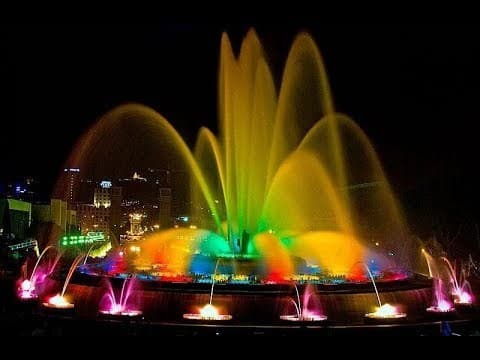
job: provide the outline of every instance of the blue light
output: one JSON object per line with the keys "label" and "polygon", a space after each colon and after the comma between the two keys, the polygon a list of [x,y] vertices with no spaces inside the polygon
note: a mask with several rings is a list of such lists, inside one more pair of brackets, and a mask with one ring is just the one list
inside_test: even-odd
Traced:
{"label": "blue light", "polygon": [[112,186],[112,182],[110,181],[101,181],[100,186],[103,188],[111,188]]}

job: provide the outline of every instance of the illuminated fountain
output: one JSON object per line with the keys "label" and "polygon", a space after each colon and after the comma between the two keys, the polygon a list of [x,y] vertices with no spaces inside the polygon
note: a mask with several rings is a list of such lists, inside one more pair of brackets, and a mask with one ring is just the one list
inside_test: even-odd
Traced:
{"label": "illuminated fountain", "polygon": [[74,304],[69,302],[65,297],[65,293],[71,278],[76,268],[82,260],[85,255],[81,254],[76,257],[71,266],[65,280],[61,293],[51,297],[45,302],[44,301],[43,306],[47,308],[62,309],[74,309]]}
{"label": "illuminated fountain", "polygon": [[142,311],[138,310],[135,304],[132,303],[131,298],[135,278],[132,277],[124,280],[118,301],[111,283],[110,281],[107,281],[107,292],[102,299],[100,303],[100,310],[99,310],[101,314],[117,316],[126,316],[133,317],[141,315]]}
{"label": "illuminated fountain", "polygon": [[228,314],[219,314],[219,310],[212,304],[214,287],[215,283],[215,278],[219,263],[221,259],[217,259],[214,272],[212,276],[212,282],[210,292],[210,296],[209,303],[199,309],[198,313],[187,313],[183,315],[183,318],[189,320],[207,320],[220,321],[231,320],[232,316]]}
{"label": "illuminated fountain", "polygon": [[434,278],[433,283],[434,283],[433,288],[434,300],[432,305],[425,310],[430,313],[449,313],[455,311],[454,307],[452,303],[448,298],[442,279]]}
{"label": "illuminated fountain", "polygon": [[300,321],[305,322],[320,321],[324,321],[328,318],[317,310],[309,308],[310,303],[314,295],[314,291],[313,287],[309,284],[306,285],[303,296],[303,303],[300,299],[298,288],[296,284],[294,284],[295,290],[296,292],[297,302],[291,299],[295,307],[296,313],[295,315],[281,315],[279,319],[290,321]]}
{"label": "illuminated fountain", "polygon": [[[327,273],[345,276],[355,262],[362,261],[368,252],[386,266],[400,258],[407,228],[373,146],[358,125],[346,116],[335,111],[325,68],[320,54],[312,38],[304,32],[295,39],[287,60],[278,94],[260,42],[254,31],[249,31],[242,45],[239,55],[235,56],[227,35],[222,36],[219,75],[219,136],[204,128],[200,129],[195,148],[192,152],[182,138],[167,120],[150,108],[135,104],[121,106],[106,114],[80,141],[68,162],[87,170],[93,162],[118,166],[113,158],[103,162],[101,148],[123,148],[117,144],[123,135],[121,124],[134,121],[141,127],[148,127],[151,139],[157,138],[159,149],[166,138],[172,151],[192,174],[192,217],[200,220],[187,242],[183,238],[184,229],[168,229],[161,235],[155,234],[157,245],[148,251],[141,251],[142,265],[154,263],[160,248],[164,253],[164,266],[172,268],[178,260],[169,254],[183,248],[184,265],[178,274],[188,275],[189,265],[195,262],[198,254],[211,257],[213,262],[222,257],[263,262],[266,266],[261,276],[287,282],[300,271],[304,261]],[[373,254],[367,239],[382,238],[382,246]],[[388,258],[387,252],[395,253],[395,259]]]}
{"label": "illuminated fountain", "polygon": [[38,257],[34,267],[30,276],[27,280],[25,277],[23,280],[20,280],[20,284],[17,289],[17,293],[18,297],[22,300],[29,300],[38,298],[37,290],[38,284],[43,282],[46,276],[52,273],[53,270],[58,262],[60,258],[60,254],[58,254],[53,263],[48,265],[44,268],[39,268],[40,262],[48,250],[56,248],[53,246],[47,246]]}
{"label": "illuminated fountain", "polygon": [[[205,127],[200,129],[194,149],[190,149],[182,137],[164,117],[149,107],[137,104],[122,105],[105,114],[80,140],[68,160],[69,166],[81,168],[85,175],[104,172],[106,176],[127,173],[137,160],[156,168],[164,166],[161,156],[168,153],[172,164],[188,171],[192,207],[185,218],[196,222],[152,233],[146,232],[135,245],[135,255],[122,247],[114,250],[103,260],[79,267],[78,286],[89,287],[88,291],[78,290],[77,296],[88,294],[92,279],[103,277],[133,277],[149,285],[151,308],[163,311],[162,315],[204,320],[230,319],[232,315],[220,315],[212,303],[215,280],[223,286],[215,291],[225,293],[229,311],[235,314],[235,320],[247,315],[239,313],[266,298],[263,309],[278,321],[278,310],[274,314],[266,292],[288,297],[292,286],[307,282],[322,288],[319,298],[325,293],[348,297],[345,302],[364,320],[365,312],[362,302],[351,305],[350,298],[363,291],[371,292],[368,276],[359,281],[350,273],[355,264],[369,262],[379,282],[379,289],[370,273],[381,311],[366,315],[372,318],[402,318],[405,314],[393,311],[390,305],[381,303],[379,293],[404,281],[399,299],[412,299],[408,286],[427,291],[427,285],[406,269],[392,273],[399,265],[408,264],[413,252],[404,218],[370,140],[357,124],[347,116],[336,112],[325,68],[318,48],[310,35],[302,33],[296,37],[286,61],[280,85],[277,89],[261,43],[253,30],[248,32],[237,55],[233,50],[227,34],[222,35],[220,50],[218,100],[218,136]],[[324,315],[313,316],[309,304],[310,289],[307,285],[302,303],[297,295],[295,319],[300,320],[322,320]],[[202,297],[210,288],[210,301],[196,313],[191,313],[190,304],[204,304]],[[180,309],[177,314],[169,306],[173,303]],[[148,313],[148,305],[142,304],[143,315]],[[331,308],[325,305],[328,315],[332,318]],[[224,265],[217,275],[220,259]],[[134,154],[142,154],[141,158],[133,160]],[[169,295],[176,300],[166,301]]]}
{"label": "illuminated fountain", "polygon": [[89,248],[86,254],[85,255],[84,262],[83,260],[83,265],[86,265],[88,259],[93,249],[96,245],[94,242]]}
{"label": "illuminated fountain", "polygon": [[447,268],[449,280],[451,288],[451,294],[454,298],[455,305],[466,306],[472,305],[474,300],[473,293],[471,287],[469,283],[466,279],[466,277],[463,271],[460,274],[459,280],[457,279],[457,275],[455,270],[450,261],[445,257],[440,258],[447,264]]}
{"label": "illuminated fountain", "polygon": [[425,249],[422,249],[422,253],[428,265],[429,275],[433,280],[433,304],[425,310],[430,313],[437,314],[445,314],[452,313],[455,309],[449,297],[449,292],[446,285],[452,280],[449,272],[451,268],[449,262],[442,261],[443,264],[447,263],[447,272],[448,282],[445,282],[445,269],[434,259],[432,255],[428,253]]}
{"label": "illuminated fountain", "polygon": [[375,312],[365,314],[366,319],[379,320],[396,320],[406,318],[406,313],[400,312],[398,307],[390,305],[391,304],[386,303],[382,305],[380,297],[374,277],[369,267],[365,263],[365,267],[373,285],[379,306],[375,308]]}

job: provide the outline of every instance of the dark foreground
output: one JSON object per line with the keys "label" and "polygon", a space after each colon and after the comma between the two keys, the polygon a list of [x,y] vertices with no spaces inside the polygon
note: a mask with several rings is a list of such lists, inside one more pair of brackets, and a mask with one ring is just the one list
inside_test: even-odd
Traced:
{"label": "dark foreground", "polygon": [[5,317],[3,313],[0,322],[0,333],[18,336],[110,336],[127,335],[150,336],[166,335],[171,336],[319,336],[480,336],[480,320],[456,320],[434,321],[414,324],[366,325],[347,326],[331,325],[278,324],[272,325],[238,324],[196,324],[192,323],[152,322],[142,319],[105,319],[99,318],[94,320],[78,319],[67,316],[23,313],[19,312]]}

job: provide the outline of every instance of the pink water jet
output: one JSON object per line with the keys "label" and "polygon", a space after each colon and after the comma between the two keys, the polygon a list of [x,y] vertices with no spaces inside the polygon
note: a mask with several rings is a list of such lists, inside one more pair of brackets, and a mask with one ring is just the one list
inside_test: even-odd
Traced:
{"label": "pink water jet", "polygon": [[470,285],[466,278],[464,271],[461,272],[459,277],[457,279],[457,272],[451,262],[445,257],[440,258],[446,263],[447,267],[447,274],[448,278],[451,288],[451,294],[454,298],[454,303],[461,305],[470,305],[473,303],[474,299]]}
{"label": "pink water jet", "polygon": [[48,250],[56,248],[53,246],[47,246],[38,257],[34,267],[31,274],[29,278],[27,278],[26,263],[24,266],[25,268],[23,276],[18,281],[19,285],[17,288],[17,296],[22,300],[30,300],[38,298],[38,286],[36,285],[43,283],[46,277],[52,273],[58,262],[60,258],[60,254],[57,255],[53,263],[50,261],[46,264],[40,265],[40,262]]}
{"label": "pink water jet", "polygon": [[315,309],[309,309],[310,304],[314,298],[314,290],[311,284],[307,284],[301,301],[297,286],[295,285],[296,294],[297,298],[297,303],[292,298],[292,302],[294,305],[296,310],[296,314],[290,315],[281,315],[280,318],[281,320],[292,321],[309,321],[314,322],[323,321],[327,320],[327,316],[320,312],[318,304]]}
{"label": "pink water jet", "polygon": [[433,291],[434,295],[434,304],[426,309],[428,312],[435,313],[448,313],[454,311],[454,308],[452,303],[445,294],[444,282],[440,279],[434,279]]}
{"label": "pink water jet", "polygon": [[107,291],[100,302],[99,311],[102,314],[116,316],[128,316],[132,317],[141,315],[142,311],[137,308],[133,303],[132,305],[131,296],[133,291],[134,283],[134,278],[130,278],[124,280],[118,300],[110,281],[107,281]]}
{"label": "pink water jet", "polygon": [[35,285],[28,279],[24,279],[21,283],[17,290],[17,294],[20,299],[25,300],[34,299],[38,298],[38,296],[35,290]]}

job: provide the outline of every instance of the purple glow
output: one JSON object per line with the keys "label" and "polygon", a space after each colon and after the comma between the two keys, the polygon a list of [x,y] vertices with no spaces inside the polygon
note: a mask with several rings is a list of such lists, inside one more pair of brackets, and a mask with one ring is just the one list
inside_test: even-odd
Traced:
{"label": "purple glow", "polygon": [[37,260],[32,272],[29,278],[27,278],[26,267],[26,263],[24,272],[23,277],[18,280],[17,295],[21,300],[27,300],[34,299],[38,298],[38,293],[41,292],[41,286],[44,282],[46,277],[52,273],[60,258],[60,253],[53,259],[49,259],[40,264],[40,262],[45,254],[49,249],[54,249],[54,246],[47,246],[44,250],[40,255]]}
{"label": "purple glow", "polygon": [[[296,311],[296,315],[281,315],[280,318],[281,320],[292,321],[323,321],[327,320],[327,315],[322,314],[318,300],[315,296],[315,290],[311,284],[307,284],[305,288],[302,300],[302,302],[299,295],[297,286],[295,284],[295,288],[297,297],[297,302],[291,299]],[[313,303],[314,309],[311,309]]]}
{"label": "purple glow", "polygon": [[282,320],[291,321],[310,321],[312,322],[323,321],[327,320],[327,316],[319,314],[313,313],[307,312],[309,313],[302,314],[300,318],[298,315],[284,315],[280,316],[281,321]]}
{"label": "purple glow", "polygon": [[428,312],[439,313],[446,313],[454,311],[454,308],[452,303],[447,300],[441,300],[436,306],[432,306],[428,308],[427,309]]}
{"label": "purple glow", "polygon": [[453,304],[451,302],[448,298],[446,294],[446,290],[444,284],[444,282],[440,279],[433,279],[433,286],[434,302],[431,307],[427,308],[427,312],[433,312],[444,313],[449,312],[454,310]]}
{"label": "purple glow", "polygon": [[467,305],[471,305],[473,302],[474,301],[473,296],[472,294],[466,291],[464,291],[460,290],[459,293],[455,294],[454,293],[455,298],[454,303],[455,301],[455,304]]}
{"label": "purple glow", "polygon": [[131,297],[134,284],[134,278],[130,278],[124,280],[118,301],[112,286],[111,282],[107,279],[107,291],[100,302],[99,311],[100,313],[108,315],[123,316],[138,316],[143,313],[133,303],[132,305]]}
{"label": "purple glow", "polygon": [[22,282],[21,283],[17,290],[17,294],[20,299],[24,300],[35,299],[39,297],[36,293],[34,284],[27,279]]}
{"label": "purple glow", "polygon": [[470,285],[466,278],[464,271],[461,271],[459,276],[457,279],[457,273],[456,269],[446,257],[442,257],[441,259],[444,260],[447,265],[447,274],[449,282],[451,286],[451,293],[454,298],[454,304],[469,305],[473,303],[474,299]]}

